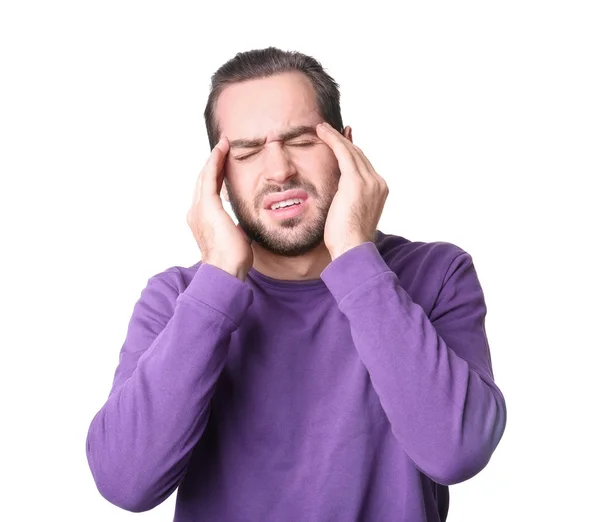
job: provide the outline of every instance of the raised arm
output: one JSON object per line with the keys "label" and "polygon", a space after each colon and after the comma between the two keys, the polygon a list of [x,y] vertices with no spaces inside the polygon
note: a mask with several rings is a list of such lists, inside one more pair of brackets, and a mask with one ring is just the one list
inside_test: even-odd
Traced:
{"label": "raised arm", "polygon": [[401,285],[397,276],[386,264],[371,241],[346,252],[327,267],[322,276],[349,321],[353,340],[359,355],[370,375],[373,387],[390,422],[392,431],[407,454],[421,471],[438,483],[449,485],[463,481],[475,475],[486,465],[503,435],[506,422],[506,406],[504,398],[494,381],[484,322],[486,311],[484,296],[470,255],[464,251],[452,258],[443,268],[445,275],[430,316],[414,301]]}
{"label": "raised arm", "polygon": [[135,305],[108,399],[92,420],[88,433],[86,451],[91,472],[101,494],[112,503],[126,510],[137,512],[149,510],[161,503],[176,489],[185,471],[192,450],[202,435],[209,417],[211,398],[218,378],[226,361],[230,337],[237,328],[253,297],[251,289],[241,281],[213,265],[202,264],[187,288],[180,294],[173,282],[178,273],[170,270],[152,277]]}

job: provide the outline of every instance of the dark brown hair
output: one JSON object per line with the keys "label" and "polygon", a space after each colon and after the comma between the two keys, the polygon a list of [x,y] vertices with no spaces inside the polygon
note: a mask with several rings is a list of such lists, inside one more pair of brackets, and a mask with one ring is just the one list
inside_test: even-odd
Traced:
{"label": "dark brown hair", "polygon": [[343,125],[341,114],[339,86],[315,58],[295,51],[286,51],[273,47],[267,48],[241,52],[221,66],[213,75],[211,79],[211,88],[204,114],[209,142],[211,151],[218,141],[220,132],[215,112],[218,98],[223,89],[229,85],[253,79],[264,78],[287,72],[298,71],[306,75],[311,82],[315,91],[319,111],[324,120],[342,133]]}

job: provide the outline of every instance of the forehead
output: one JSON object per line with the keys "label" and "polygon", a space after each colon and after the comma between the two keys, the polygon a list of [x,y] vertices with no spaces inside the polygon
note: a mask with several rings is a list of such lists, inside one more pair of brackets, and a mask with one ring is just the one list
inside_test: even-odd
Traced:
{"label": "forehead", "polygon": [[290,127],[300,125],[316,125],[321,119],[318,110],[315,92],[310,81],[303,73],[291,72],[230,85],[223,90],[216,104],[216,115],[221,134],[230,139],[266,137],[269,141]]}

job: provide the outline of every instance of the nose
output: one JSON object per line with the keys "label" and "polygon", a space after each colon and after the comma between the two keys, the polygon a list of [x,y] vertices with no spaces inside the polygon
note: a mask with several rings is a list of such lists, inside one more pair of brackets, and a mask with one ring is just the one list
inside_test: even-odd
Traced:
{"label": "nose", "polygon": [[290,177],[296,175],[296,168],[285,147],[281,142],[271,142],[265,148],[265,155],[264,176],[265,180],[274,182],[275,183],[283,183]]}

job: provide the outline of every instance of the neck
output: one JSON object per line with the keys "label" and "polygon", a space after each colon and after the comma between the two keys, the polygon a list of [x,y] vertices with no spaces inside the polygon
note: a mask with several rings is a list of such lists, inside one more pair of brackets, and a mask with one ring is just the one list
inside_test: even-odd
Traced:
{"label": "neck", "polygon": [[262,274],[275,279],[286,280],[310,280],[319,279],[322,272],[331,261],[331,257],[324,243],[322,243],[312,251],[301,256],[293,257],[287,257],[276,255],[267,251],[255,243],[251,244],[254,256],[253,268]]}

